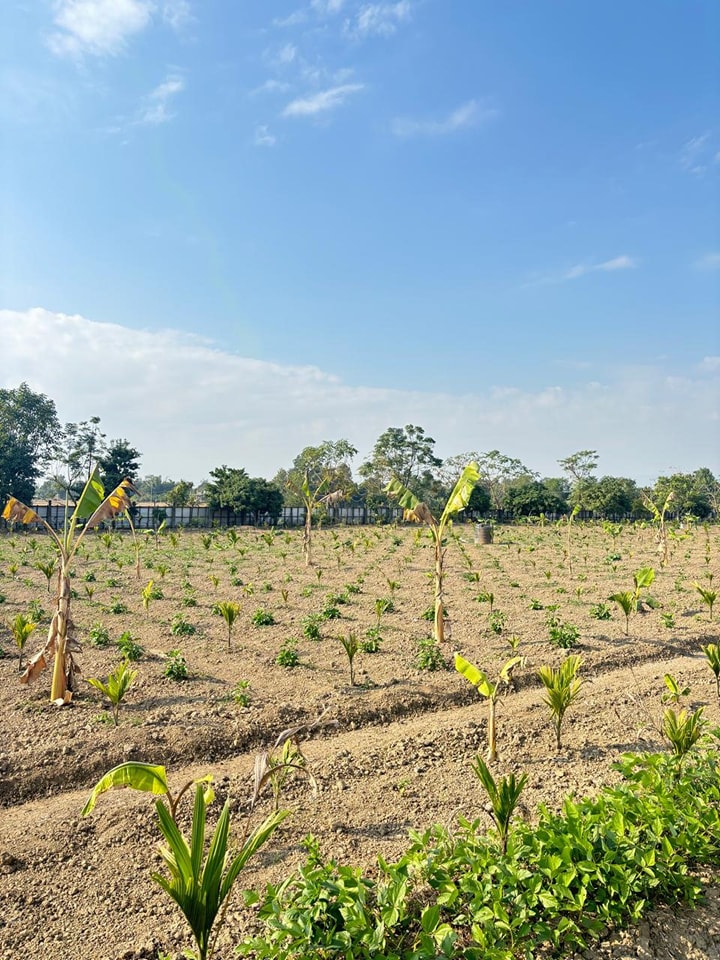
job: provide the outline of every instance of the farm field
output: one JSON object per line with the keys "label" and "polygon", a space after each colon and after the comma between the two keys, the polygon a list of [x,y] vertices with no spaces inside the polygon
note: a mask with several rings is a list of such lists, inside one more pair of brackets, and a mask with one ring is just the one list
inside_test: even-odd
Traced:
{"label": "farm field", "polygon": [[[29,530],[0,538],[0,678],[4,695],[0,707],[0,956],[4,958],[176,958],[190,943],[181,914],[149,876],[158,866],[156,820],[150,798],[125,790],[104,795],[87,820],[79,815],[90,788],[109,767],[128,759],[164,764],[174,785],[212,771],[220,798],[231,795],[238,825],[249,808],[254,757],[286,727],[323,720],[301,745],[319,788],[315,795],[303,776],[286,784],[282,804],[293,812],[242,875],[240,885],[258,889],[285,876],[306,859],[301,838],[312,832],[324,856],[369,867],[381,856],[390,861],[406,848],[408,830],[482,815],[486,801],[469,763],[487,748],[487,704],[452,665],[455,650],[494,678],[512,655],[526,658],[498,703],[498,773],[528,773],[522,808],[530,819],[541,802],[557,810],[566,794],[589,795],[619,776],[610,766],[624,751],[665,749],[659,729],[668,672],[690,690],[683,701],[720,725],[720,703],[702,645],[718,642],[720,630],[693,583],[710,589],[719,568],[720,534],[717,527],[678,529],[671,534],[669,563],[660,567],[653,526],[551,525],[496,528],[494,544],[477,543],[472,525],[456,524],[447,547],[445,592],[450,624],[442,650],[428,642],[432,624],[423,616],[432,603],[432,544],[423,527],[345,527],[314,532],[312,567],[303,565],[300,531],[216,530],[141,536],[139,579],[130,537],[109,531],[89,534],[74,567],[72,612],[82,674],[71,704],[59,710],[48,703],[50,670],[29,687],[18,684],[18,651],[7,623],[33,607],[40,626],[27,639],[25,654],[41,648],[53,603],[53,579],[39,568],[53,558],[49,538]],[[635,930],[610,936],[591,950],[591,957],[720,957],[720,906],[717,887],[708,884],[709,903],[693,912],[659,908]],[[541,665],[560,665],[570,652],[581,656],[582,696],[567,713],[559,752],[536,673]],[[108,677],[119,661],[121,635],[138,676],[120,706],[116,728],[107,701],[85,680]],[[218,954],[226,958],[254,921],[235,893]],[[632,590],[636,571],[653,566],[655,581],[640,591],[644,608],[627,619],[610,595]],[[241,605],[231,629],[214,607],[229,600]],[[341,638],[357,637],[353,680]],[[254,816],[269,812],[272,800],[268,792]]]}

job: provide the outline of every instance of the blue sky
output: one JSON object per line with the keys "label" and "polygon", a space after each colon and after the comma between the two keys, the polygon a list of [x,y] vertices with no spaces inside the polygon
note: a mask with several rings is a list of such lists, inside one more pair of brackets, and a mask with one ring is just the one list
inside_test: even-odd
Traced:
{"label": "blue sky", "polygon": [[672,469],[720,468],[720,77],[717,64],[720,8],[715,1],[486,3],[481,0],[297,0],[5,0],[1,36],[0,321],[6,334],[0,360],[2,386],[25,380],[55,399],[62,420],[100,415],[110,436],[125,436],[143,451],[143,470],[199,480],[221,462],[270,476],[307,444],[347,436],[364,456],[385,427],[415,421],[436,436],[439,455],[498,448],[545,474],[557,473],[556,460],[579,448],[598,448],[601,472],[634,476],[644,482]]}

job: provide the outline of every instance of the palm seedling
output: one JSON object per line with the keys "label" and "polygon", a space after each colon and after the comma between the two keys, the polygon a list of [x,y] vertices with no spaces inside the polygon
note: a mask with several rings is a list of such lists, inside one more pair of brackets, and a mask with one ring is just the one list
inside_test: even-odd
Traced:
{"label": "palm seedling", "polygon": [[694,745],[701,736],[707,723],[703,716],[703,709],[702,707],[691,713],[684,708],[677,712],[672,709],[668,709],[664,712],[662,730],[663,735],[670,741],[674,755],[679,758],[684,757]]}
{"label": "palm seedling", "polygon": [[539,669],[538,675],[545,689],[545,694],[543,700],[550,710],[558,750],[561,750],[561,729],[566,710],[578,699],[583,680],[577,676],[582,660],[578,655],[572,655],[567,657],[557,670],[545,665]]}
{"label": "palm seedling", "polygon": [[635,595],[631,592],[627,591],[623,591],[611,595],[608,599],[616,602],[621,609],[625,617],[625,625],[624,632],[626,636],[629,636],[629,619],[631,615],[636,609],[636,604]]}
{"label": "palm seedling", "polygon": [[703,588],[701,584],[695,581],[693,585],[703,601],[709,607],[709,617],[711,622],[713,619],[713,606],[717,598],[717,591]]}
{"label": "palm seedling", "polygon": [[54,573],[56,572],[57,566],[55,558],[53,558],[46,562],[38,561],[35,565],[36,569],[42,572],[46,576],[47,582],[47,592],[50,593],[50,583]]}
{"label": "palm seedling", "polygon": [[28,638],[37,627],[37,623],[31,618],[19,612],[8,624],[19,652],[19,656],[18,669],[22,669],[22,661],[24,648]]}
{"label": "palm seedling", "polygon": [[527,782],[527,774],[523,774],[518,780],[513,773],[496,781],[482,758],[478,755],[471,765],[473,771],[480,781],[490,801],[491,808],[490,815],[497,828],[501,843],[502,853],[506,853],[509,834],[510,823],[523,790]]}
{"label": "palm seedling", "polygon": [[715,677],[717,695],[720,700],[720,646],[715,643],[710,643],[701,648]]}
{"label": "palm seedling", "polygon": [[[94,788],[82,812],[84,816],[91,812],[99,795],[114,786],[127,786],[163,797],[155,802],[159,828],[167,844],[160,849],[168,875],[152,872],[151,877],[179,906],[191,930],[197,950],[184,952],[190,960],[211,960],[215,953],[218,936],[224,922],[232,889],[242,869],[288,815],[287,811],[274,812],[249,834],[247,828],[241,840],[238,853],[232,858],[229,851],[230,829],[230,799],[226,801],[208,845],[206,842],[206,807],[215,799],[210,776],[186,783],[174,797],[169,790],[164,767],[129,761],[108,772]],[[195,798],[190,838],[186,838],[177,826],[176,817],[179,800],[195,784]]]}
{"label": "palm seedling", "polygon": [[137,677],[137,671],[131,669],[127,660],[122,660],[108,677],[106,683],[96,678],[88,678],[88,683],[100,691],[111,702],[114,725],[119,726],[119,707],[126,693]]}
{"label": "palm seedling", "polygon": [[514,656],[504,664],[497,678],[494,682],[489,679],[488,675],[456,653],[455,658],[455,669],[474,685],[482,697],[488,700],[489,711],[487,737],[488,741],[488,760],[494,763],[497,759],[496,713],[496,702],[503,686],[508,686],[512,681],[512,675],[515,667],[524,663],[524,657]]}
{"label": "palm seedling", "polygon": [[354,665],[354,659],[357,653],[361,649],[361,644],[357,636],[354,632],[348,632],[347,634],[338,638],[347,656],[349,665],[350,685],[355,686]]}
{"label": "palm seedling", "polygon": [[219,615],[223,618],[227,626],[228,633],[227,635],[228,653],[231,648],[232,629],[235,622],[241,611],[241,605],[233,601],[223,601],[216,604],[213,609]]}

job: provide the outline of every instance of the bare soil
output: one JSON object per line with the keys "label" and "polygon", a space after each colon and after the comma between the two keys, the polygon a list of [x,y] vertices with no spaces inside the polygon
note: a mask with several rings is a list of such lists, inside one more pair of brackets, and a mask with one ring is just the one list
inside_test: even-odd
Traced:
{"label": "bare soil", "polygon": [[[486,747],[486,708],[475,690],[453,669],[418,669],[418,653],[431,625],[421,616],[431,602],[432,547],[417,528],[345,528],[316,532],[313,567],[303,565],[299,532],[188,532],[142,541],[138,580],[129,537],[91,533],[76,563],[72,607],[83,677],[106,677],[120,659],[114,641],[102,648],[90,643],[93,624],[105,625],[113,641],[126,630],[145,648],[116,729],[101,695],[82,679],[70,705],[59,709],[48,703],[49,674],[30,687],[18,684],[18,655],[6,623],[36,600],[49,614],[54,600],[36,563],[52,556],[48,538],[31,530],[0,538],[0,642],[1,724],[0,763],[0,958],[98,959],[179,957],[190,942],[181,914],[149,876],[159,865],[154,808],[149,797],[124,790],[104,795],[88,819],[79,815],[90,789],[105,771],[128,758],[165,764],[172,786],[212,771],[220,801],[230,795],[238,833],[248,813],[254,759],[285,728],[319,718],[331,723],[304,740],[302,748],[318,783],[317,795],[302,777],[288,784],[282,803],[293,812],[241,878],[240,885],[258,889],[285,876],[304,860],[303,837],[312,832],[324,855],[372,869],[379,854],[391,861],[406,848],[408,829],[484,816],[483,795],[469,765]],[[447,553],[446,593],[451,631],[442,653],[450,666],[454,650],[493,675],[512,654],[509,637],[520,637],[517,652],[527,658],[499,705],[497,774],[528,772],[523,814],[531,818],[540,802],[557,809],[567,794],[589,795],[618,777],[611,765],[626,750],[665,749],[659,731],[666,672],[691,689],[684,703],[703,707],[713,726],[720,724],[715,681],[700,648],[719,635],[693,584],[718,570],[718,529],[675,531],[669,565],[660,569],[652,528],[626,527],[615,542],[600,526],[501,528],[492,545],[475,543],[472,526],[457,525]],[[720,958],[720,887],[707,876],[707,903],[696,910],[661,905],[636,929],[612,932],[591,950],[591,958]],[[541,664],[559,664],[567,652],[549,642],[547,616],[578,627],[584,694],[565,719],[562,751],[557,751],[536,673]],[[654,565],[657,578],[649,591],[657,606],[631,616],[626,637],[624,617],[608,595],[632,588],[634,570]],[[376,623],[375,600],[391,596],[395,610],[381,615],[379,651],[357,653],[353,686],[340,637],[354,631],[361,641]],[[218,951],[223,959],[255,922],[236,891]],[[345,596],[336,606],[341,618],[322,621],[320,641],[303,636],[305,619],[328,606],[328,594]],[[213,604],[233,599],[243,606],[231,636]],[[189,678],[180,682],[164,676],[170,650],[182,651]],[[289,641],[295,641],[299,664],[286,668],[275,661]],[[151,577],[164,595],[144,609],[140,593]],[[29,654],[41,647],[47,619],[26,643]],[[478,594],[492,593],[497,633]],[[180,614],[196,632],[174,635],[172,623]],[[598,602],[612,609],[609,621],[590,616]],[[273,614],[273,625],[254,626],[258,609]],[[268,795],[252,815],[260,819],[271,807]]]}

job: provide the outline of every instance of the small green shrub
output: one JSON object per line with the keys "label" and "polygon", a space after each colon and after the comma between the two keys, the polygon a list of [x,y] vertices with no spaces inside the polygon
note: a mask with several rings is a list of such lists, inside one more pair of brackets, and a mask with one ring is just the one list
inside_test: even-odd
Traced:
{"label": "small green shrub", "polygon": [[297,641],[288,638],[282,645],[278,654],[275,659],[275,663],[286,668],[290,669],[295,667],[299,664],[300,660],[299,654],[297,648]]}
{"label": "small green shrub", "polygon": [[448,669],[448,664],[437,641],[432,638],[425,638],[419,641],[417,653],[415,659],[415,666],[418,670],[435,671]]}
{"label": "small green shrub", "polygon": [[237,704],[245,708],[249,707],[252,699],[251,692],[251,684],[249,680],[241,679],[236,684],[231,693],[231,699]]}
{"label": "small green shrub", "polygon": [[108,630],[100,622],[95,622],[91,627],[88,633],[88,643],[96,647],[106,647],[110,642],[110,638]]}
{"label": "small green shrub", "polygon": [[611,612],[609,607],[603,602],[600,602],[591,606],[588,614],[593,618],[600,621],[606,621],[611,619]]}
{"label": "small green shrub", "polygon": [[123,614],[128,612],[128,608],[126,604],[118,598],[113,598],[110,603],[108,607],[108,612],[118,615]]}
{"label": "small green shrub", "polygon": [[167,655],[167,659],[165,667],[163,671],[163,676],[177,682],[183,681],[187,680],[189,675],[186,660],[179,649],[169,651]]}
{"label": "small green shrub", "polygon": [[174,636],[192,636],[197,632],[197,628],[185,618],[183,614],[179,613],[173,617],[171,624],[171,634]]}
{"label": "small green shrub", "polygon": [[579,629],[574,624],[567,622],[561,622],[559,618],[551,615],[547,620],[548,634],[549,641],[554,645],[565,649],[569,649],[577,645],[580,634]]}
{"label": "small green shrub", "polygon": [[376,653],[380,650],[380,646],[383,641],[379,626],[372,626],[366,632],[366,639],[362,641],[361,648],[365,653]]}
{"label": "small green shrub", "polygon": [[321,628],[322,618],[317,614],[310,614],[302,620],[302,630],[303,636],[307,639],[315,641],[321,640]]}
{"label": "small green shrub", "polygon": [[505,613],[499,610],[495,610],[489,614],[488,623],[490,630],[494,633],[498,635],[502,634],[505,626],[507,617]]}
{"label": "small green shrub", "polygon": [[140,660],[144,653],[144,648],[137,642],[137,638],[132,637],[129,631],[126,631],[121,634],[116,643],[122,655],[125,660],[134,662]]}
{"label": "small green shrub", "polygon": [[251,620],[252,624],[257,627],[267,626],[275,624],[275,620],[273,614],[263,608],[258,608],[252,615]]}

